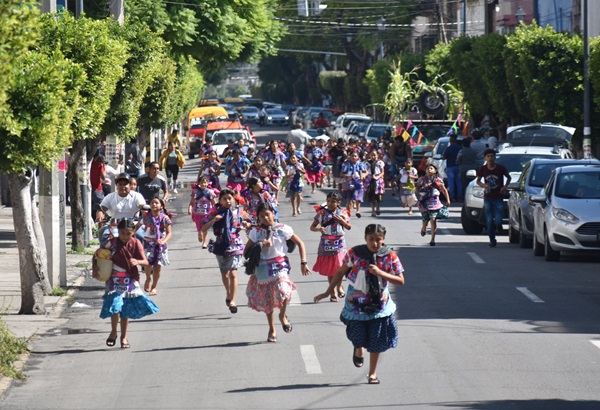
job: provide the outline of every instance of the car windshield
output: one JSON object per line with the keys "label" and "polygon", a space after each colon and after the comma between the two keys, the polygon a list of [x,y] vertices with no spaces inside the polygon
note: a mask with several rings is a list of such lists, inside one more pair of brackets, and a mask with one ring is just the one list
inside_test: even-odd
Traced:
{"label": "car windshield", "polygon": [[530,176],[529,185],[533,187],[537,187],[542,188],[546,184],[549,179],[552,172],[558,167],[568,165],[563,162],[562,163],[557,161],[556,163],[538,164],[530,170]]}
{"label": "car windshield", "polygon": [[282,110],[278,109],[267,109],[266,112],[269,115],[285,115],[285,114]]}
{"label": "car windshield", "polygon": [[442,141],[438,141],[436,150],[435,154],[443,155],[449,143],[449,140],[444,140]]}
{"label": "car windshield", "polygon": [[556,183],[555,196],[562,198],[593,199],[600,199],[600,170],[596,170],[594,171],[563,173],[559,174]]}
{"label": "car windshield", "polygon": [[534,125],[514,130],[507,135],[507,142],[515,146],[554,146],[556,145],[567,146],[572,137],[568,132],[558,127]]}
{"label": "car windshield", "polygon": [[258,113],[258,109],[255,107],[246,107],[241,110],[242,113]]}
{"label": "car windshield", "polygon": [[373,121],[369,118],[346,118],[343,123],[342,126],[346,128],[351,124],[351,122],[363,123],[368,124],[372,122]]}
{"label": "car windshield", "polygon": [[221,145],[226,144],[228,140],[237,141],[241,139],[242,139],[243,134],[241,133],[220,133],[213,135],[213,144],[216,145]]}
{"label": "car windshield", "polygon": [[384,136],[387,125],[383,125],[379,126],[378,125],[374,126],[373,125],[369,128],[368,132],[367,137],[373,139],[378,139],[383,137]]}
{"label": "car windshield", "polygon": [[557,158],[556,155],[517,154],[505,154],[499,153],[496,157],[496,163],[500,164],[507,168],[510,173],[521,173],[524,167],[531,159],[536,158]]}

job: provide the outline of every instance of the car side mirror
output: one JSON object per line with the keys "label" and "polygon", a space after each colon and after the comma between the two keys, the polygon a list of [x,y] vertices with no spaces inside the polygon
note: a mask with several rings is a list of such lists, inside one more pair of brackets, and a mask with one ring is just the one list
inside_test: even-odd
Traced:
{"label": "car side mirror", "polygon": [[468,170],[466,174],[467,177],[472,179],[476,177],[476,170]]}
{"label": "car side mirror", "polygon": [[544,195],[531,195],[533,196],[529,197],[529,202],[533,204],[536,203],[544,204],[547,200],[547,197]]}
{"label": "car side mirror", "polygon": [[427,152],[423,155],[425,156],[423,157],[430,158],[433,156],[432,152]]}
{"label": "car side mirror", "polygon": [[515,182],[511,182],[508,186],[508,190],[521,191],[519,182],[517,181]]}

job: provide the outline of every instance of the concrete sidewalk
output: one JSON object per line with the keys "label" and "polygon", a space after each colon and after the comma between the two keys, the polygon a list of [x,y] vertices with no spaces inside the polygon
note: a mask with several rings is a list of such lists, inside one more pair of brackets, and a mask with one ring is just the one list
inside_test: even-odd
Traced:
{"label": "concrete sidewalk", "polygon": [[[1,206],[0,212],[0,316],[5,322],[10,330],[18,337],[29,339],[37,334],[43,334],[67,321],[60,318],[60,314],[69,301],[72,301],[71,296],[78,283],[82,281],[88,273],[87,269],[83,264],[88,262],[91,267],[91,256],[67,253],[66,259],[67,265],[67,280],[68,294],[64,296],[45,296],[45,302],[47,311],[46,315],[18,315],[21,304],[21,285],[19,265],[19,257],[15,234],[12,212],[12,208]],[[67,231],[70,232],[70,206],[66,209]]]}

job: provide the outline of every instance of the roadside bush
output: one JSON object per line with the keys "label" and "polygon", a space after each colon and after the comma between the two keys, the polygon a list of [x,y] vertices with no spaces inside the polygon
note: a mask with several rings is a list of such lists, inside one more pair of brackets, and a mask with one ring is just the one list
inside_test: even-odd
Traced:
{"label": "roadside bush", "polygon": [[27,352],[27,347],[24,340],[16,337],[7,327],[5,322],[0,317],[0,376],[2,376],[21,379],[25,377],[23,373],[13,368],[14,364],[18,359],[19,355]]}

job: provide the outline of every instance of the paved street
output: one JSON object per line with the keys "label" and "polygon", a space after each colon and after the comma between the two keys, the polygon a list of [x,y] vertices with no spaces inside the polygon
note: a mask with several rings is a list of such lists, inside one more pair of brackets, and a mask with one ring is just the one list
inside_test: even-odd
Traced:
{"label": "paved street", "polygon": [[[104,346],[110,328],[109,321],[98,318],[103,288],[99,282],[86,277],[75,297],[79,307],[68,307],[63,314],[63,324],[34,341],[25,370],[28,379],[15,382],[0,400],[0,409],[395,409],[600,409],[600,258],[577,255],[555,264],[533,256],[531,250],[508,244],[507,236],[500,237],[498,247],[489,250],[487,235],[469,236],[461,231],[459,205],[451,207],[451,220],[440,222],[436,247],[429,247],[429,237],[420,237],[420,216],[407,216],[396,198],[387,192],[380,217],[353,218],[347,241],[350,246],[361,244],[366,224],[380,222],[388,228],[387,244],[396,249],[405,268],[406,286],[391,291],[398,306],[399,347],[383,354],[378,367],[379,386],[366,385],[367,366],[357,370],[352,363],[352,348],[339,317],[342,303],[312,302],[313,296],[326,290],[326,279],[318,274],[301,277],[298,253],[291,255],[293,280],[299,285],[287,314],[294,327],[289,335],[278,328],[278,344],[266,343],[268,329],[265,315],[246,308],[245,286],[248,277],[240,270],[239,313],[233,316],[224,304],[225,295],[214,256],[199,248],[194,225],[187,213],[190,190],[185,187],[168,206],[177,213],[169,248],[171,265],[164,269],[156,302],[161,312],[129,324],[130,350]],[[306,195],[301,216],[292,218],[290,202],[280,201],[280,219],[291,226],[307,245],[309,265],[316,259],[318,235],[308,230],[313,218],[312,205],[324,202],[327,189]],[[187,163],[180,178],[187,185],[196,178],[199,159]],[[259,145],[275,132],[260,131]],[[277,138],[282,138],[286,131],[279,128]]]}

